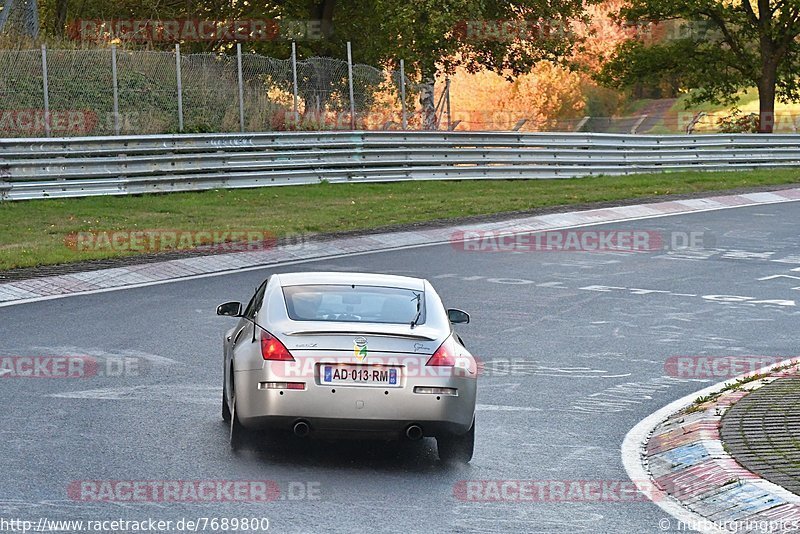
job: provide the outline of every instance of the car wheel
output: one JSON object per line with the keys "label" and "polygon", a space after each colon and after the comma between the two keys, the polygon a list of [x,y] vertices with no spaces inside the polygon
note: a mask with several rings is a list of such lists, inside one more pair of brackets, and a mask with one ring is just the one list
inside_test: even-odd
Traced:
{"label": "car wheel", "polygon": [[222,405],[222,418],[224,422],[229,423],[231,422],[231,413],[230,409],[228,405],[227,396],[227,386],[225,383],[224,377],[223,380]]}
{"label": "car wheel", "polygon": [[245,438],[245,430],[238,419],[238,415],[236,412],[236,392],[235,383],[232,378],[231,383],[231,400],[232,404],[231,408],[230,427],[230,442],[231,448],[235,450],[240,448]]}
{"label": "car wheel", "polygon": [[475,426],[475,422],[473,419],[473,423],[469,431],[465,434],[460,436],[452,435],[437,437],[437,447],[440,460],[447,463],[468,463],[472,459],[474,450]]}

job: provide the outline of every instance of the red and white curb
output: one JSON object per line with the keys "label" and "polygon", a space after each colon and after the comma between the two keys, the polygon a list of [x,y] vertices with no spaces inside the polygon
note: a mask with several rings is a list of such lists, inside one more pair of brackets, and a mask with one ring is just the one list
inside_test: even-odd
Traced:
{"label": "red and white curb", "polygon": [[155,285],[177,281],[201,278],[319,260],[453,243],[457,241],[456,235],[468,235],[472,232],[493,232],[511,235],[572,228],[750,206],[800,201],[800,187],[786,190],[673,201],[597,209],[575,212],[550,214],[497,222],[471,224],[417,231],[407,231],[352,237],[275,247],[271,249],[184,258],[175,260],[31,279],[0,284],[0,307],[60,298]]}
{"label": "red and white curb", "polygon": [[[666,520],[662,527],[669,525],[678,529],[717,533],[738,532],[787,532],[781,525],[800,526],[800,496],[762,478],[741,466],[724,449],[720,434],[720,421],[726,410],[745,395],[775,380],[779,376],[771,376],[745,383],[721,393],[718,397],[697,405],[695,410],[686,411],[699,398],[714,394],[755,373],[746,373],[731,380],[710,386],[673,402],[638,423],[625,437],[622,448],[622,460],[628,475],[652,501],[676,520],[674,524]],[[776,366],[793,365],[780,373],[780,377],[800,370],[800,362],[795,358],[760,368],[755,374],[769,374]]]}

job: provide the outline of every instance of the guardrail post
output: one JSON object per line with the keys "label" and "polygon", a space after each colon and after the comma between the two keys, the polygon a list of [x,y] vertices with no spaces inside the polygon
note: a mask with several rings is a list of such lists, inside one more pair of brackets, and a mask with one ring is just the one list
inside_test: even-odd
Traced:
{"label": "guardrail post", "polygon": [[349,40],[347,43],[347,54],[348,72],[349,86],[350,108],[350,115],[351,113],[350,122],[351,130],[356,130],[355,109],[354,96],[353,79],[352,58],[351,43]]}
{"label": "guardrail post", "polygon": [[406,97],[406,86],[405,77],[404,60],[400,58],[400,81],[401,103],[402,129],[405,130],[407,129],[407,120]]}
{"label": "guardrail post", "polygon": [[291,54],[293,85],[293,108],[295,124],[295,128],[299,123],[299,108],[298,89],[297,64],[296,43],[292,40],[292,50]]}
{"label": "guardrail post", "polygon": [[118,83],[117,66],[117,60],[116,45],[111,45],[112,65],[112,74],[113,96],[113,107],[114,129],[115,135],[120,135],[119,105]]}
{"label": "guardrail post", "polygon": [[237,61],[238,83],[239,114],[240,116],[240,131],[245,132],[244,104],[243,83],[242,60],[241,43],[237,43],[236,47],[237,49]]}
{"label": "guardrail post", "polygon": [[176,71],[177,93],[178,122],[179,132],[183,133],[184,127],[183,101],[182,99],[182,82],[181,65],[180,44],[176,43],[175,47],[176,59]]}
{"label": "guardrail post", "polygon": [[43,85],[44,123],[45,133],[47,137],[51,137],[51,122],[49,104],[49,92],[48,77],[47,58],[46,45],[42,44],[41,47],[42,73]]}

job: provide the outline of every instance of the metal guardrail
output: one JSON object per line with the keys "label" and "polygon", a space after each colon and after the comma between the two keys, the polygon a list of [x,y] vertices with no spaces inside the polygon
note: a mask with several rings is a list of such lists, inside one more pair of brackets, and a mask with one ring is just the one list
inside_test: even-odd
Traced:
{"label": "metal guardrail", "polygon": [[367,132],[337,131],[333,132],[132,136],[0,140],[0,200],[14,200],[131,194],[320,183],[421,180],[564,178],[687,170],[724,170],[787,167],[800,167],[800,135],[645,135],[566,133],[474,132]]}

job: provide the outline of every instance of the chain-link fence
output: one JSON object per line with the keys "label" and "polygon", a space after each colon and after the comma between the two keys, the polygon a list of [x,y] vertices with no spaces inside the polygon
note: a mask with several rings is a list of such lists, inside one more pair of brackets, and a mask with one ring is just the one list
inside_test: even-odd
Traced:
{"label": "chain-link fence", "polygon": [[[397,72],[378,69],[367,65],[352,64],[352,77],[346,61],[320,57],[280,60],[253,54],[181,54],[179,46],[173,51],[134,51],[113,48],[96,50],[0,50],[0,137],[53,136],[259,131],[400,128],[404,122],[411,128],[421,127],[419,104],[415,104],[420,87]],[[441,128],[447,127],[446,118],[440,112]],[[405,107],[400,95],[405,94]]]}
{"label": "chain-link fence", "polygon": [[[0,50],[0,137],[14,137],[225,132],[352,129],[407,129],[496,130],[628,133],[711,133],[725,130],[723,113],[679,111],[667,101],[638,115],[618,117],[547,118],[530,110],[451,109],[449,82],[443,79],[436,83],[432,106],[424,113],[420,102],[426,87],[407,78],[401,70],[386,70],[324,57],[279,60],[255,54],[204,54],[181,54],[179,46],[173,51],[148,51],[111,48],[91,50]],[[774,122],[776,133],[797,132],[800,117],[789,114],[776,114]],[[728,127],[751,127],[748,115],[729,122]]]}

